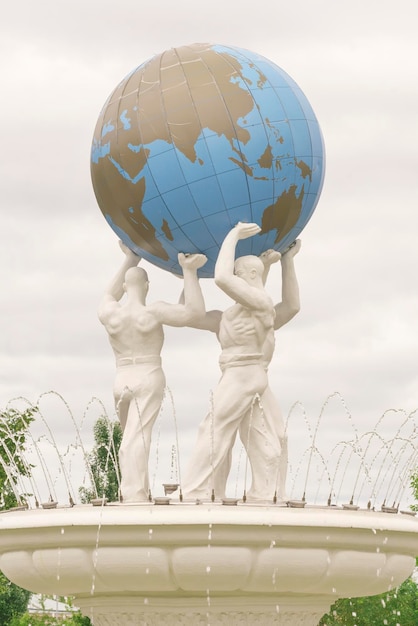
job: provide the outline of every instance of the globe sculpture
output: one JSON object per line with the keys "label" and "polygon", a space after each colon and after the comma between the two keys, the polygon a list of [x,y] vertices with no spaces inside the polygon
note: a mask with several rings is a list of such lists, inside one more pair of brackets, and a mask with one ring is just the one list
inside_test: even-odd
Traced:
{"label": "globe sculpture", "polygon": [[[40,496],[30,511],[24,505],[0,515],[0,569],[13,582],[36,593],[70,596],[95,626],[237,625],[315,626],[337,598],[377,594],[394,588],[412,573],[418,551],[418,519],[400,514],[396,506],[374,510],[351,503],[346,505],[306,503],[305,498],[280,502],[275,498],[253,502],[228,498],[189,501],[165,496],[152,500],[107,502],[95,484],[92,504],[77,504],[70,495],[68,504],[51,499],[51,473],[45,464],[48,500]],[[132,271],[143,279],[134,301],[144,310],[146,280],[129,249],[165,270],[180,274],[177,252],[202,252],[210,259],[201,269],[201,276],[212,276],[218,252],[228,232],[248,229],[238,221],[258,224],[254,236],[240,241],[229,257],[222,246],[216,275],[220,288],[219,269],[231,271],[233,253],[258,255],[267,249],[286,250],[302,230],[315,209],[323,182],[324,160],[321,132],[311,108],[298,86],[281,69],[257,54],[230,47],[197,44],[169,50],[147,61],[120,83],[103,108],[94,135],[91,169],[95,193],[105,218],[127,247],[126,258],[104,301],[120,299],[124,280],[128,294]],[[118,368],[142,374],[144,363],[159,369],[162,332],[153,319],[143,353],[135,354],[131,334],[126,342],[128,354],[118,354]],[[271,336],[263,336],[263,355],[243,341],[227,363],[232,368],[251,367],[257,380],[261,376],[252,359],[268,361]],[[191,256],[180,259],[196,289],[198,285]],[[22,502],[41,491],[32,480],[16,500]],[[252,346],[262,331],[252,333],[246,321],[240,328]],[[258,430],[265,434],[269,401],[264,395],[263,427]],[[282,270],[296,252],[297,247],[281,258]],[[261,455],[268,473],[273,473],[266,449]],[[114,338],[121,330],[112,317],[109,326]],[[228,380],[228,394],[243,387]],[[142,429],[144,412],[132,415]],[[279,415],[270,399],[270,411],[275,419]],[[350,455],[362,447],[357,437]],[[28,478],[35,465],[24,463]],[[257,428],[257,415],[251,412],[251,424]],[[252,316],[250,298],[243,303]],[[399,459],[394,465],[393,473],[400,473]],[[310,459],[317,445],[313,436]],[[261,306],[257,306],[257,321],[261,320]],[[414,447],[411,458],[415,463],[417,451]],[[125,346],[116,342],[117,352]],[[225,470],[218,465],[218,477]],[[61,458],[60,472],[65,475]]]}
{"label": "globe sculpture", "polygon": [[324,173],[324,148],[320,128],[311,106],[299,87],[282,69],[262,56],[246,50],[222,45],[194,44],[168,50],[151,58],[129,74],[113,91],[104,106],[95,129],[91,154],[91,175],[97,201],[108,223],[126,245],[151,263],[177,274],[182,274],[177,259],[178,252],[202,252],[209,258],[199,273],[202,277],[212,277],[220,245],[229,230],[239,221],[257,223],[262,227],[259,236],[240,243],[236,255],[259,254],[271,247],[282,252],[295,240],[312,215],[322,188]]}

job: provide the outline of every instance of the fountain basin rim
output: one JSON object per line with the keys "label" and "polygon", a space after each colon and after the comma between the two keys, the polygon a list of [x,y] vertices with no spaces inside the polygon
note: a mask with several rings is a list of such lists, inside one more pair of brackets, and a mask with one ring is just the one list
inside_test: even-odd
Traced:
{"label": "fountain basin rim", "polygon": [[239,526],[314,527],[343,528],[379,530],[413,533],[418,533],[418,517],[400,514],[390,515],[383,512],[363,509],[355,510],[346,510],[333,507],[322,507],[288,508],[275,505],[244,506],[225,507],[220,503],[202,504],[193,506],[171,503],[169,507],[156,506],[152,504],[134,505],[107,505],[103,507],[83,505],[44,510],[40,509],[4,512],[0,517],[0,548],[3,543],[2,539],[3,531],[11,530],[77,526],[89,527],[130,526],[185,526],[230,525]]}

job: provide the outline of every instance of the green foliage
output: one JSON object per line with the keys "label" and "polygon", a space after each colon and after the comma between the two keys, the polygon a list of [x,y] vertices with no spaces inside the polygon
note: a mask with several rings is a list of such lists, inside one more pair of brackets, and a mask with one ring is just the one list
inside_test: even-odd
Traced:
{"label": "green foliage", "polygon": [[28,428],[38,410],[35,406],[20,412],[14,409],[7,409],[0,412],[0,510],[6,510],[24,502],[24,494],[19,493],[18,485],[19,481],[19,476],[26,476],[30,474],[30,469],[25,462],[24,455]]}
{"label": "green foliage", "polygon": [[89,618],[84,616],[79,613],[74,613],[73,615],[58,618],[52,615],[32,614],[26,613],[21,616],[13,619],[8,626],[91,626],[91,622]]}
{"label": "green foliage", "polygon": [[[88,459],[91,473],[99,497],[105,497],[110,502],[119,500],[119,481],[120,471],[119,467],[118,454],[122,438],[122,431],[119,422],[111,422],[104,417],[99,417],[94,426],[94,431],[95,445]],[[80,487],[79,491],[82,503],[87,503],[97,496],[93,488]]]}
{"label": "green foliage", "polygon": [[411,476],[410,481],[410,485],[412,489],[413,495],[416,502],[416,503],[410,506],[411,511],[418,511],[418,470],[416,470]]}
{"label": "green foliage", "polygon": [[9,626],[14,618],[16,619],[26,611],[30,596],[30,592],[22,589],[12,583],[0,572],[0,622],[1,626]]}
{"label": "green foliage", "polygon": [[418,625],[418,586],[410,577],[396,590],[379,595],[359,598],[341,599],[335,602],[330,609],[330,613],[323,616],[318,626],[374,626],[378,624],[389,626],[413,626]]}
{"label": "green foliage", "polygon": [[[27,464],[24,457],[28,427],[34,419],[37,408],[33,407],[21,412],[14,409],[0,410],[0,510],[6,510],[25,503],[25,496],[19,488],[19,476],[29,476],[31,469]],[[19,587],[11,582],[0,572],[0,625],[8,626],[13,619],[17,619],[26,611],[30,596],[30,592]]]}
{"label": "green foliage", "polygon": [[[92,626],[90,619],[74,609],[72,599],[68,597],[55,596],[52,598],[45,595],[37,596],[41,612],[37,613],[24,613],[24,615],[16,616],[8,626]],[[70,614],[68,615],[59,615],[48,613],[46,609],[46,601],[49,599],[58,600]]]}

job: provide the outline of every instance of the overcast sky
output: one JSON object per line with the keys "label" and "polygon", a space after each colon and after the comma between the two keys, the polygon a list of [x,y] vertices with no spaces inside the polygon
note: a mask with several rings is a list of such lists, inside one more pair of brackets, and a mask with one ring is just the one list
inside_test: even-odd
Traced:
{"label": "overcast sky", "polygon": [[[219,43],[246,48],[268,57],[292,76],[312,103],[323,132],[327,156],[324,190],[312,219],[301,234],[302,249],[296,260],[302,303],[300,315],[278,333],[276,354],[270,369],[270,379],[285,415],[298,400],[314,423],[329,395],[339,391],[347,408],[335,398],[327,408],[323,426],[339,440],[346,436],[349,410],[359,431],[370,429],[386,409],[402,409],[408,413],[418,407],[418,295],[417,291],[418,161],[418,64],[417,12],[415,0],[356,0],[346,3],[324,0],[298,2],[215,0],[205,3],[193,1],[82,0],[24,0],[4,6],[0,25],[1,111],[0,119],[1,263],[0,407],[19,395],[34,403],[49,389],[62,394],[79,422],[91,397],[98,397],[112,416],[113,355],[95,311],[103,290],[123,259],[116,237],[104,219],[96,203],[90,179],[89,162],[92,135],[99,112],[110,92],[125,75],[152,55],[172,47],[197,42]],[[213,335],[187,329],[168,330],[163,355],[167,383],[173,395],[185,460],[198,424],[209,407],[209,393],[218,380],[218,345]],[[177,301],[181,281],[145,263],[151,282],[149,300]],[[202,284],[208,308],[224,308],[228,303],[207,278]],[[267,286],[274,300],[280,299],[280,269],[274,267]],[[58,433],[70,424],[55,411],[47,417]],[[389,414],[396,421],[402,413]],[[169,427],[161,422],[161,433]]]}

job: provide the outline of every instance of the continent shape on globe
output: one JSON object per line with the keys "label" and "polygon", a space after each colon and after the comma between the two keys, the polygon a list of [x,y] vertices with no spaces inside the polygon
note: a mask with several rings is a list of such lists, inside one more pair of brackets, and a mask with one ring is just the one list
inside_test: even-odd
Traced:
{"label": "continent shape on globe", "polygon": [[207,254],[208,261],[198,275],[211,278],[221,243],[228,232],[238,221],[259,223],[261,231],[257,236],[238,242],[237,255],[258,254],[270,248],[283,251],[296,239],[310,218],[317,204],[323,183],[325,162],[323,139],[316,117],[306,97],[298,86],[281,68],[262,56],[236,47],[206,44],[193,44],[168,50],[151,58],[129,74],[116,88],[105,103],[96,125],[91,152],[91,173],[94,190],[99,206],[110,226],[127,246],[153,264],[177,274],[182,274],[177,259],[178,252]]}

